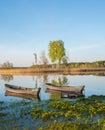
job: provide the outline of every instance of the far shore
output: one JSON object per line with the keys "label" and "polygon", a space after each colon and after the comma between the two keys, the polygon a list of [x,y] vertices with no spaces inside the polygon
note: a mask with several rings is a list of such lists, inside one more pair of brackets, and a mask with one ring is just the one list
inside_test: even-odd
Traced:
{"label": "far shore", "polygon": [[24,67],[20,67],[18,68],[14,68],[6,69],[0,68],[0,74],[3,75],[9,75],[7,74],[14,75],[21,75],[19,74],[24,75],[33,74],[31,75],[38,74],[43,74],[41,73],[46,74],[53,73],[53,74],[57,73],[64,74],[83,74],[88,73],[86,74],[101,73],[105,73],[105,67],[103,68],[34,68]]}

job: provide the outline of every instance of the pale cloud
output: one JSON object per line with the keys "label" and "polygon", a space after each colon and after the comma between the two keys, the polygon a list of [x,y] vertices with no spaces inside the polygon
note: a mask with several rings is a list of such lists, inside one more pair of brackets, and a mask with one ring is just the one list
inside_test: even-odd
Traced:
{"label": "pale cloud", "polygon": [[86,50],[84,51],[91,49],[97,48],[100,47],[105,46],[105,44],[103,43],[99,44],[101,43],[96,43],[98,44],[85,45],[80,46],[72,48],[71,47],[71,51],[69,52],[79,51],[83,51]]}

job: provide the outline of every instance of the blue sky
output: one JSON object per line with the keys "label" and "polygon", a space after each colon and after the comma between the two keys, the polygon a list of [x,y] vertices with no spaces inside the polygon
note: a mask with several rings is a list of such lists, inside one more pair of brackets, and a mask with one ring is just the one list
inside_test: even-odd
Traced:
{"label": "blue sky", "polygon": [[64,41],[65,48],[70,58],[70,62],[77,62],[90,61],[90,62],[98,60],[105,60],[105,0],[0,0],[0,65],[6,61],[10,61],[16,66],[30,66],[34,62],[34,58],[33,53],[37,53],[40,60],[40,53],[45,50],[48,55],[48,45],[50,41],[56,40],[60,40]]}

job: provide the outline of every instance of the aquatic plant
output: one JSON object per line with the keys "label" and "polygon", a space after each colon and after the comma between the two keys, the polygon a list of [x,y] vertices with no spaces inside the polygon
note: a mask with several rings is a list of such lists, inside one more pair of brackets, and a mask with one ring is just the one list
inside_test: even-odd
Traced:
{"label": "aquatic plant", "polygon": [[[41,129],[45,130],[50,129],[55,129],[53,130],[59,129],[63,130],[65,127],[65,130],[68,130],[69,128],[74,130],[81,129],[87,129],[91,128],[92,130],[97,129],[105,130],[105,104],[104,100],[97,100],[98,97],[94,98],[96,97],[90,98],[91,97],[87,98],[83,98],[79,100],[74,101],[64,100],[55,100],[41,101],[37,103],[32,101],[32,102],[25,100],[8,104],[6,104],[2,102],[0,102],[0,127],[5,127],[7,123],[8,124],[12,126],[10,128],[14,127],[14,124],[16,124],[21,127],[18,128],[23,128],[21,122],[24,123],[25,128],[26,128],[26,125],[27,125],[27,128],[37,129],[41,130]],[[27,124],[25,124],[26,120],[28,122],[30,122],[29,125]],[[38,124],[42,124],[41,126]]]}

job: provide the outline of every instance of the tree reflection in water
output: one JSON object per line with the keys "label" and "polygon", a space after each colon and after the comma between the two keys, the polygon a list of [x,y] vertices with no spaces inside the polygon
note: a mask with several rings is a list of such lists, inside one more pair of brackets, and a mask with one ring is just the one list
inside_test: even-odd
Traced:
{"label": "tree reflection in water", "polygon": [[[55,85],[61,86],[64,85],[68,85],[69,83],[68,78],[64,76],[62,77],[59,76],[57,80],[52,80],[51,83]],[[51,93],[50,95],[50,99],[60,99],[61,97],[61,93]]]}
{"label": "tree reflection in water", "polygon": [[62,77],[58,77],[58,79],[56,80],[52,80],[51,83],[55,85],[61,86],[64,85],[68,85],[69,83],[68,78],[64,76]]}
{"label": "tree reflection in water", "polygon": [[45,86],[45,82],[46,84],[48,80],[48,74],[38,74],[40,75],[36,75],[32,76],[32,77],[34,84],[34,88],[39,88],[40,86],[41,90],[41,91],[45,91],[46,90]]}
{"label": "tree reflection in water", "polygon": [[1,80],[7,81],[8,82],[12,80],[13,80],[13,75],[1,75]]}

